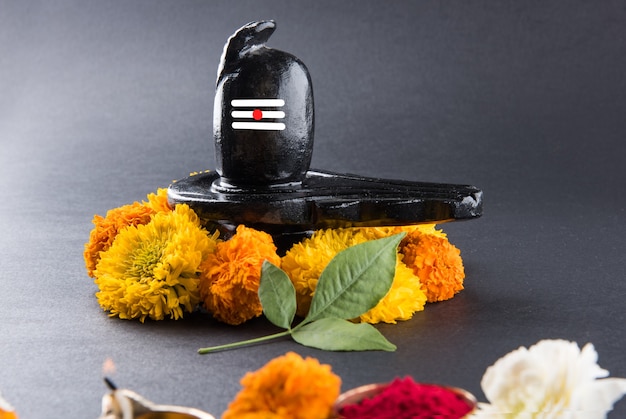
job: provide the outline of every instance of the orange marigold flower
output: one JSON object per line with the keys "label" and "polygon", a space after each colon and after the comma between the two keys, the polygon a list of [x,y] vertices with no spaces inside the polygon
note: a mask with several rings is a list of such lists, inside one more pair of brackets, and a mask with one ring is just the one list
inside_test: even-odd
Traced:
{"label": "orange marigold flower", "polygon": [[277,249],[270,234],[240,225],[237,229],[235,234],[230,240],[218,243],[216,252],[208,256],[201,266],[200,285],[200,296],[206,308],[219,320],[232,325],[237,325],[262,314],[262,308],[258,295],[262,265],[265,259],[276,265],[280,265],[280,259],[276,252]]}
{"label": "orange marigold flower", "polygon": [[417,229],[407,235],[400,244],[400,251],[404,256],[403,260],[407,266],[411,267],[416,275],[420,278],[429,302],[443,301],[451,298],[464,288],[463,283],[465,275],[460,250],[450,243],[447,238],[431,234],[425,234]]}
{"label": "orange marigold flower", "polygon": [[109,249],[118,233],[122,230],[130,226],[134,226],[146,224],[150,221],[151,217],[155,213],[153,209],[141,203],[135,202],[135,203],[119,207],[108,211],[105,217],[99,215],[95,215],[92,221],[95,227],[90,233],[89,241],[85,244],[84,253],[83,253],[88,275],[94,278],[94,271],[100,258],[100,253]]}
{"label": "orange marigold flower", "polygon": [[222,419],[257,418],[324,419],[329,417],[334,402],[340,393],[341,379],[332,372],[330,365],[320,364],[318,360],[308,357],[303,359],[300,355],[293,352],[288,353],[272,360],[259,370],[247,373],[241,380],[242,389],[230,404]]}

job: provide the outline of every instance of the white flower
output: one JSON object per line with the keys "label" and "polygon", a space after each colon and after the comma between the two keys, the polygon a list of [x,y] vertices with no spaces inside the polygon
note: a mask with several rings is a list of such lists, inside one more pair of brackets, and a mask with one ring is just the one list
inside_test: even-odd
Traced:
{"label": "white flower", "polygon": [[581,351],[576,343],[563,340],[543,340],[528,348],[522,347],[507,354],[487,369],[481,382],[481,386],[489,404],[480,403],[478,411],[470,417],[476,419],[604,419],[613,406],[626,392],[626,379],[616,378],[606,378],[610,373],[597,364],[598,355],[592,344],[586,344]]}

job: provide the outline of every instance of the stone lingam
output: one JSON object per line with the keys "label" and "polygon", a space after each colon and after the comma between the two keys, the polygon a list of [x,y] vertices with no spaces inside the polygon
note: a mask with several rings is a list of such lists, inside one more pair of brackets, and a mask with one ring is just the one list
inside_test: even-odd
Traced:
{"label": "stone lingam", "polygon": [[205,225],[213,224],[225,233],[232,232],[237,225],[242,224],[271,233],[278,242],[300,237],[315,229],[363,226],[391,226],[452,221],[476,218],[482,214],[482,191],[473,186],[380,179],[310,169],[314,132],[314,111],[311,79],[305,65],[293,55],[267,47],[266,42],[275,29],[275,21],[250,22],[234,33],[226,42],[218,71],[213,123],[216,152],[216,171],[197,174],[175,182],[168,188],[168,200],[171,205],[187,203],[199,216]]}

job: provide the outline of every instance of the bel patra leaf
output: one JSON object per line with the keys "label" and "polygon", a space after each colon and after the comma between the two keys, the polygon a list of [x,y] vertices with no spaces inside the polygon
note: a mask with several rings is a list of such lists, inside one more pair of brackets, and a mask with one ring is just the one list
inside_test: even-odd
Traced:
{"label": "bel patra leaf", "polygon": [[291,335],[295,341],[303,345],[324,350],[341,351],[360,351],[371,350],[396,351],[396,346],[387,340],[378,330],[368,323],[353,323],[346,320],[335,318],[324,318],[319,320],[314,321],[294,330]]}
{"label": "bel patra leaf", "polygon": [[397,247],[405,233],[401,233],[396,235],[355,245],[344,250],[334,257],[321,274],[311,304],[310,309],[304,321],[306,323],[323,318],[334,318],[349,319],[357,317],[373,308],[387,293],[393,281],[397,257]]}
{"label": "bel patra leaf", "polygon": [[290,329],[296,312],[296,298],[294,286],[285,272],[266,260],[262,267],[262,271],[258,294],[265,316],[275,325],[286,329]]}

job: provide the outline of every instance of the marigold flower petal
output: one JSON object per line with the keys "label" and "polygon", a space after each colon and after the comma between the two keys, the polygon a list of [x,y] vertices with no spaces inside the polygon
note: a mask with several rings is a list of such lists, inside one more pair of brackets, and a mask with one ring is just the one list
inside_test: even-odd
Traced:
{"label": "marigold flower petal", "polygon": [[460,250],[450,243],[447,238],[434,234],[426,234],[419,230],[415,230],[407,234],[400,245],[400,252],[406,265],[412,268],[414,272],[420,279],[425,288],[425,292],[429,302],[443,301],[451,298],[464,288],[463,282],[465,277],[463,262],[460,254]]}
{"label": "marigold flower petal", "polygon": [[396,273],[391,288],[387,294],[376,306],[366,313],[360,316],[360,320],[368,323],[375,324],[380,322],[395,323],[399,320],[403,321],[412,318],[413,314],[424,309],[427,298],[423,290],[419,277],[408,267],[402,262],[400,256],[396,265]]}
{"label": "marigold flower petal", "polygon": [[127,227],[119,232],[109,249],[101,253],[100,259],[94,272],[95,282],[100,289],[95,295],[103,309],[124,319],[138,318],[143,322],[146,317],[159,321],[167,316],[176,320],[183,316],[183,311],[192,312],[199,302],[198,285],[199,266],[209,253],[215,250],[217,239],[217,233],[211,236],[201,227],[198,216],[185,204],[177,206],[174,211],[157,213],[147,224]]}
{"label": "marigold flower petal", "polygon": [[300,355],[293,352],[289,352],[283,356],[273,359],[260,369],[254,372],[249,372],[241,379],[242,389],[230,404],[222,419],[261,418],[320,419],[327,419],[330,413],[334,402],[340,393],[341,379],[333,373],[329,365],[320,364],[318,360],[308,357],[303,359]]}
{"label": "marigold flower petal", "polygon": [[99,215],[95,215],[92,221],[94,227],[90,233],[89,240],[85,245],[84,254],[83,252],[86,267],[89,276],[94,277],[94,271],[99,260],[101,252],[108,250],[118,233],[122,230],[130,226],[142,225],[148,223],[154,213],[153,209],[137,202],[109,210],[104,218]]}
{"label": "marigold flower petal", "polygon": [[429,223],[431,224],[423,224],[400,226],[376,227],[365,227],[355,228],[354,230],[359,232],[364,235],[370,240],[382,238],[403,232],[408,233],[418,231],[422,233],[435,235],[444,238],[448,236],[441,230],[436,230],[436,224]]}
{"label": "marigold flower petal", "polygon": [[201,298],[206,308],[219,320],[232,325],[237,325],[262,314],[262,308],[258,295],[262,265],[265,259],[276,265],[280,265],[280,259],[276,252],[277,249],[270,234],[240,225],[232,238],[218,244],[216,252],[208,256],[200,268],[201,272],[199,289]]}
{"label": "marigold flower petal", "polygon": [[173,208],[169,205],[167,197],[167,188],[158,188],[156,193],[151,193],[147,195],[148,202],[143,204],[150,208],[156,213],[161,212],[167,212],[172,210]]}
{"label": "marigold flower petal", "polygon": [[126,227],[147,224],[151,219],[154,214],[161,212],[168,212],[172,210],[167,201],[167,189],[163,188],[159,188],[156,193],[151,193],[147,195],[148,202],[136,202],[109,210],[104,218],[99,215],[95,215],[92,221],[94,227],[90,233],[89,241],[85,245],[83,254],[88,275],[94,277],[93,273],[100,258],[100,253],[106,251],[110,247],[118,233]]}

